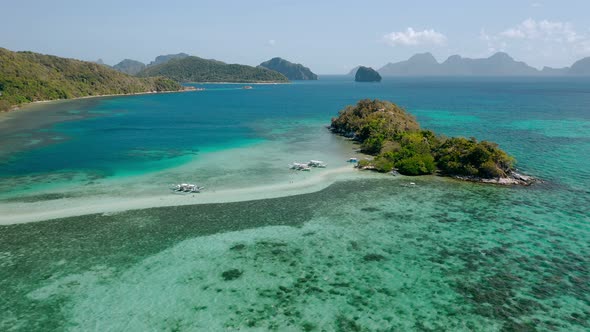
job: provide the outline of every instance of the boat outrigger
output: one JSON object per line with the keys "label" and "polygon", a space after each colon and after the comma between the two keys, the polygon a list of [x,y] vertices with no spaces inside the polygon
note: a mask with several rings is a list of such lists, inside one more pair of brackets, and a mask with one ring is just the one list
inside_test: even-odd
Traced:
{"label": "boat outrigger", "polygon": [[325,168],[328,166],[323,161],[315,160],[310,160],[310,162],[308,164],[309,167]]}
{"label": "boat outrigger", "polygon": [[311,169],[311,167],[307,164],[309,163],[301,163],[293,162],[293,163],[289,165],[289,168],[294,170],[305,171],[310,171]]}
{"label": "boat outrigger", "polygon": [[303,171],[310,171],[312,167],[317,168],[323,168],[327,167],[327,163],[326,165],[323,161],[315,160],[310,160],[309,162],[303,163],[294,162],[288,166],[291,169]]}
{"label": "boat outrigger", "polygon": [[171,189],[176,192],[193,193],[197,193],[201,192],[201,190],[205,189],[205,187],[201,187],[195,184],[191,184],[184,183],[180,184],[173,185]]}

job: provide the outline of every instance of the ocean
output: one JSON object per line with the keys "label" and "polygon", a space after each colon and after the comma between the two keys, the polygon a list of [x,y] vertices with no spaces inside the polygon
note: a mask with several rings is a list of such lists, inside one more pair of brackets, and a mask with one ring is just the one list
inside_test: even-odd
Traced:
{"label": "ocean", "polygon": [[[381,83],[356,83],[348,76],[325,76],[318,81],[256,86],[249,91],[236,84],[205,84],[205,91],[86,99],[35,105],[0,120],[0,219],[4,225],[0,227],[0,330],[201,331],[440,331],[586,331],[590,329],[590,79],[579,78],[387,78]],[[435,176],[409,177],[357,172],[345,160],[359,155],[354,144],[324,128],[341,109],[365,97],[392,101],[416,116],[423,127],[447,136],[464,136],[493,141],[516,158],[519,170],[544,181],[529,187],[507,187],[464,182]],[[305,173],[289,171],[287,163],[311,159],[326,160],[328,168]],[[197,182],[207,188],[201,194],[178,196],[169,192],[169,185],[181,182]],[[108,210],[114,203],[142,208]]]}

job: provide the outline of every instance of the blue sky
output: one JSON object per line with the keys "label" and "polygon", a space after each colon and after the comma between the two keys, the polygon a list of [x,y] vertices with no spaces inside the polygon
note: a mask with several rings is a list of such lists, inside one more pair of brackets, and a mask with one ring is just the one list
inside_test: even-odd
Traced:
{"label": "blue sky", "polygon": [[514,57],[535,66],[568,66],[576,60],[590,55],[590,0],[513,0],[477,1],[457,0],[435,1],[349,1],[267,0],[217,1],[181,0],[137,1],[74,1],[64,0],[42,1],[19,0],[0,2],[0,47],[16,50],[27,50],[86,60],[102,59],[111,65],[127,57],[149,63],[156,55],[182,52],[232,63],[255,65],[275,56],[302,63],[321,74],[341,74],[359,64],[380,67],[388,62],[404,60],[415,53],[429,51],[441,62],[453,53],[471,57],[487,57],[497,51],[506,51]]}

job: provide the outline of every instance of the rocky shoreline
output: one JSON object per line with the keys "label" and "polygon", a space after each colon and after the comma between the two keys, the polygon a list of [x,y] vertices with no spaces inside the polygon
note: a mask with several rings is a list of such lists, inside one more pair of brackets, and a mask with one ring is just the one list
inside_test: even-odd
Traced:
{"label": "rocky shoreline", "polygon": [[[472,176],[466,176],[445,174],[438,172],[435,174],[438,176],[447,177],[459,180],[487,184],[491,184],[509,186],[513,185],[528,186],[542,181],[534,177],[522,174],[515,171],[512,171],[507,177],[493,178],[484,178]],[[379,172],[374,166],[367,166],[362,167],[354,166],[360,170],[365,170]],[[387,174],[399,175],[399,173],[395,170],[392,171]]]}
{"label": "rocky shoreline", "polygon": [[449,175],[449,177],[460,180],[481,183],[487,184],[506,185],[516,185],[529,186],[535,183],[542,182],[539,179],[513,171],[507,177],[493,178],[486,178],[465,176],[455,175]]}

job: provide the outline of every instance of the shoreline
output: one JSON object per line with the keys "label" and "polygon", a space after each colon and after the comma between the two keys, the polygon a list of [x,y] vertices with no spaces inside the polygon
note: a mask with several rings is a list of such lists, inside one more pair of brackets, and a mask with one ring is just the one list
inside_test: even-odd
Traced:
{"label": "shoreline", "polygon": [[351,167],[344,166],[338,168],[317,172],[309,177],[296,182],[280,182],[240,188],[231,188],[214,191],[205,190],[201,193],[189,194],[174,194],[166,189],[164,194],[136,197],[114,196],[90,196],[78,198],[65,198],[45,201],[29,202],[0,203],[2,210],[0,214],[0,226],[42,221],[101,213],[107,214],[161,207],[208,204],[215,204],[266,199],[300,195],[319,191],[338,181],[369,177],[368,173],[362,173]]}
{"label": "shoreline", "polygon": [[192,87],[186,87],[182,90],[172,91],[151,91],[131,93],[116,94],[112,94],[92,95],[72,98],[62,99],[41,100],[13,106],[6,111],[1,111],[0,115],[10,113],[27,108],[28,107],[40,104],[46,104],[54,102],[62,102],[67,101],[88,99],[97,98],[107,97],[128,96],[142,95],[155,94],[180,93],[190,92],[197,91],[202,91]]}
{"label": "shoreline", "polygon": [[293,83],[289,81],[287,82],[183,82],[183,84],[226,84],[245,85],[243,84],[250,85],[272,85],[287,84],[291,84]]}

